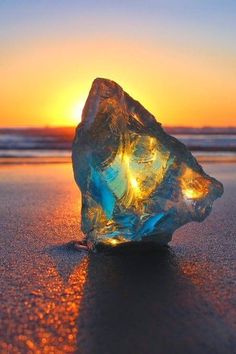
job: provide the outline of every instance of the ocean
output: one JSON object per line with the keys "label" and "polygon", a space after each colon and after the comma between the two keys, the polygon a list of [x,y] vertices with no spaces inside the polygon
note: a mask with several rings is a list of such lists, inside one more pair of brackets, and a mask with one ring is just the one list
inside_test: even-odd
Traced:
{"label": "ocean", "polygon": [[[51,128],[48,127],[44,128],[0,128],[0,162],[14,162],[23,158],[25,161],[35,159],[46,159],[50,162],[50,158],[58,161],[70,161],[72,140],[73,140],[75,129],[71,127],[63,127]],[[165,130],[170,134],[174,136],[188,146],[197,159],[207,161],[225,161],[236,162],[236,128],[208,128],[210,127],[200,128],[166,127]]]}

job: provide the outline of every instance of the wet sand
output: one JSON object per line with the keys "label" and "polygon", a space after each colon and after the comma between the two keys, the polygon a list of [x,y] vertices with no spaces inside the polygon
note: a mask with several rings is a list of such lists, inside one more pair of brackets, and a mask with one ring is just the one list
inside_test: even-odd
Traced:
{"label": "wet sand", "polygon": [[168,250],[144,255],[91,255],[77,252],[64,244],[81,237],[80,228],[79,193],[74,183],[70,164],[1,165],[0,168],[0,353],[63,353],[114,354],[215,353],[236,353],[235,269],[236,249],[235,241],[236,231],[236,164],[209,164],[204,166],[206,170],[224,183],[225,190],[224,196],[216,202],[212,213],[205,222],[188,224],[176,232]]}

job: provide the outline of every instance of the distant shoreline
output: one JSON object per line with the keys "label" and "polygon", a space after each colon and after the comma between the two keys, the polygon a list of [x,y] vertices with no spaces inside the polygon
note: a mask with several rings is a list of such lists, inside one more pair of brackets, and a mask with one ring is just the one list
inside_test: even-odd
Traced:
{"label": "distant shoreline", "polygon": [[[0,128],[0,164],[24,163],[50,163],[58,163],[70,161],[71,152],[75,131],[75,127],[48,127],[44,128]],[[202,128],[180,127],[165,127],[165,130],[182,142],[189,148],[199,161],[203,162],[236,162],[236,127],[206,127]]]}
{"label": "distant shoreline", "polygon": [[[71,158],[70,156],[66,156],[62,157],[63,156],[49,157],[42,157],[38,156],[40,157],[0,157],[0,167],[3,166],[7,165],[38,164],[67,164],[72,162]],[[227,156],[217,155],[213,154],[215,155],[195,155],[195,156],[199,163],[236,163],[236,157],[235,155],[231,156]]]}
{"label": "distant shoreline", "polygon": [[[193,127],[189,126],[168,126],[162,125],[163,129],[170,134],[174,133],[177,134],[202,134],[200,133],[207,134],[222,134],[226,135],[229,134],[236,134],[236,126],[228,126],[224,127],[218,126],[215,127],[211,126]],[[56,126],[34,127],[14,127],[0,126],[0,134],[4,132],[9,132],[9,133],[18,131],[23,133],[24,131],[41,133],[52,132],[60,134],[61,133],[65,134],[74,135],[76,126]]]}

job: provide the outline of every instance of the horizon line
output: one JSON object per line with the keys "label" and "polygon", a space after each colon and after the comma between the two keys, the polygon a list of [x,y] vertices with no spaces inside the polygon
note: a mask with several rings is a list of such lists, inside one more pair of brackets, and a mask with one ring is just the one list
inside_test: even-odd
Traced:
{"label": "horizon line", "polygon": [[[56,129],[61,129],[76,128],[80,122],[76,125],[45,125],[33,126],[29,125],[25,126],[24,125],[14,126],[1,126],[0,124],[0,129]],[[186,125],[170,125],[160,124],[165,128],[174,128],[193,129],[236,129],[236,125],[224,125],[226,126],[220,125],[215,125],[217,126],[209,125],[196,126]]]}

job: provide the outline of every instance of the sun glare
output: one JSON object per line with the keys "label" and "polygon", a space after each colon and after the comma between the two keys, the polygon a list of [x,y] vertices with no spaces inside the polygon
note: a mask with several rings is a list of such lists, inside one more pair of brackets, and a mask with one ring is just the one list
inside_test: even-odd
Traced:
{"label": "sun glare", "polygon": [[85,99],[80,99],[79,101],[72,106],[71,118],[74,123],[77,124],[81,121],[82,113],[85,101]]}

